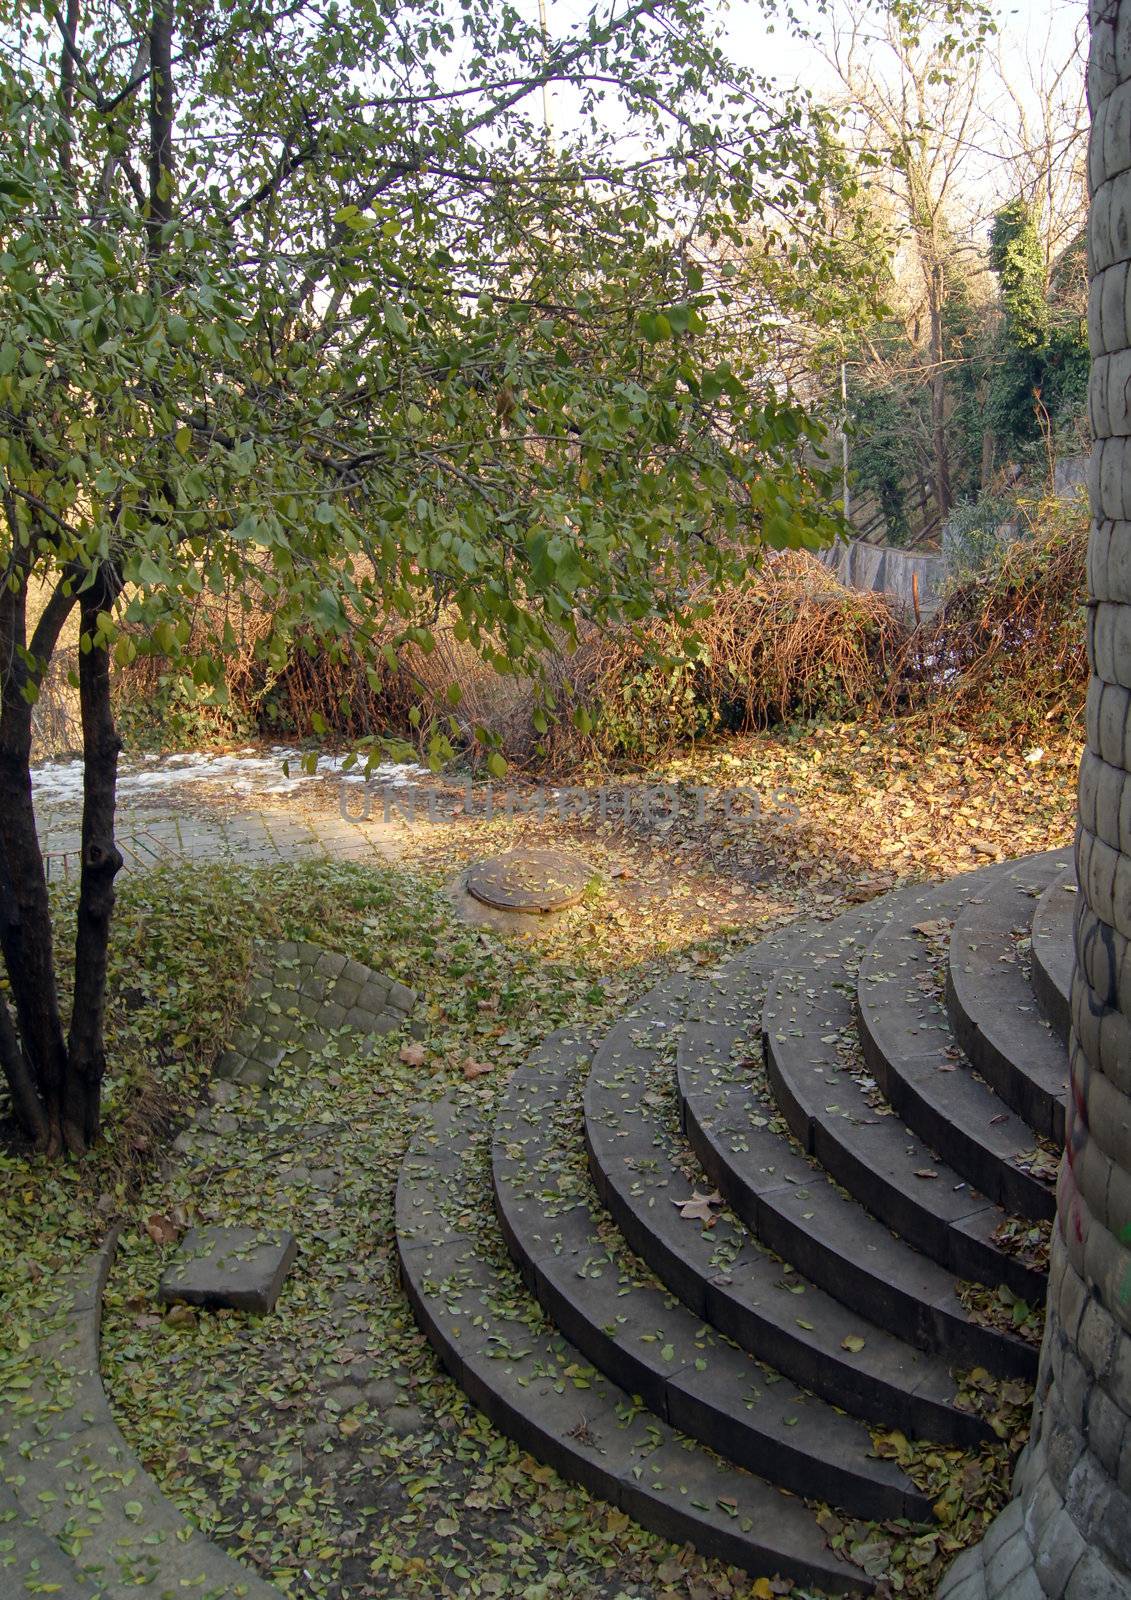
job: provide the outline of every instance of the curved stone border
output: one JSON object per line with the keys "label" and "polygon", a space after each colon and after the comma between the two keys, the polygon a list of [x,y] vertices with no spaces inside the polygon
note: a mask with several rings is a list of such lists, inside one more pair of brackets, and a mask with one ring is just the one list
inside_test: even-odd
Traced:
{"label": "curved stone border", "polygon": [[[33,1372],[26,1387],[0,1390],[0,1594],[52,1594],[67,1600],[125,1600],[142,1589],[154,1600],[281,1600],[280,1591],[214,1544],[172,1505],[125,1439],[112,1414],[99,1371],[102,1296],[117,1248],[117,1227],[61,1287],[56,1318],[35,1343]],[[249,1001],[215,1074],[266,1091],[277,1063],[299,1047],[312,1052],[329,1033],[344,1026],[374,1036],[402,1027],[416,1000],[414,989],[310,942],[269,945],[262,954],[250,987]],[[224,1137],[228,1127],[216,1115],[228,1085],[215,1083],[210,1103],[204,1103],[173,1145],[189,1160]]]}
{"label": "curved stone border", "polygon": [[37,1368],[27,1388],[0,1394],[0,1519],[0,1570],[8,1575],[3,1592],[124,1599],[142,1588],[155,1600],[190,1594],[194,1600],[279,1600],[279,1591],[216,1546],[174,1508],[125,1439],[113,1417],[98,1369],[102,1295],[117,1246],[118,1229],[76,1271],[62,1296],[59,1323],[36,1344]]}

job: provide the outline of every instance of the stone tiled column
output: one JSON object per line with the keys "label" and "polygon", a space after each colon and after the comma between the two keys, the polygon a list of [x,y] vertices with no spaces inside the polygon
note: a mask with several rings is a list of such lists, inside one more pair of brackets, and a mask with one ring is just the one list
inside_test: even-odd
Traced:
{"label": "stone tiled column", "polygon": [[1092,458],[1088,636],[1092,673],[1087,706],[1087,744],[1080,775],[1077,861],[1079,885],[1070,1049],[1072,1094],[1054,1234],[1047,1321],[1031,1440],[1017,1473],[1016,1498],[976,1549],[967,1552],[949,1570],[938,1595],[954,1600],[1131,1600],[1131,272],[1131,0],[1092,0],[1088,92],[1093,121],[1089,160],[1089,234]]}

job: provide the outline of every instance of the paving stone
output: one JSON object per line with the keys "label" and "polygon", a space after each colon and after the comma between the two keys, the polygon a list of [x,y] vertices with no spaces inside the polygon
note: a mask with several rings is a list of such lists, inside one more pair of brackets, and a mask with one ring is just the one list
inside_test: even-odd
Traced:
{"label": "paving stone", "polygon": [[398,981],[394,981],[389,987],[388,996],[388,1002],[396,1009],[407,1012],[414,1007],[417,997],[416,990]]}
{"label": "paving stone", "polygon": [[349,1010],[357,1005],[363,992],[363,983],[343,977],[335,981],[332,991],[333,999],[340,1005]]}
{"label": "paving stone", "polygon": [[295,1239],[286,1231],[262,1232],[246,1227],[213,1226],[192,1227],[183,1240],[174,1263],[165,1271],[158,1289],[159,1297],[165,1304],[180,1301],[207,1307],[228,1307],[260,1313],[271,1311],[298,1251]]}

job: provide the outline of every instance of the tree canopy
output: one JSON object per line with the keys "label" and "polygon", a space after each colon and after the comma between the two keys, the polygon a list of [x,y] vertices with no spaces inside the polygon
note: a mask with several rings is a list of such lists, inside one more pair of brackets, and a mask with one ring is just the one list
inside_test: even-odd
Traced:
{"label": "tree canopy", "polygon": [[[837,272],[815,222],[825,205],[851,206],[851,186],[822,116],[727,61],[700,0],[634,0],[593,10],[557,37],[498,0],[66,0],[65,8],[0,0],[0,487],[5,515],[0,530],[0,933],[16,1016],[0,994],[0,1055],[22,1122],[41,1145],[82,1150],[97,1133],[106,941],[119,858],[113,830],[117,742],[110,691],[111,664],[149,650],[201,701],[224,697],[223,662],[250,610],[271,620],[258,648],[268,667],[282,665],[297,638],[313,651],[429,649],[441,615],[499,670],[525,670],[576,634],[580,619],[615,625],[682,611],[694,579],[742,577],[760,546],[817,543],[834,529],[816,422],[760,358],[807,285]],[[64,1034],[30,780],[31,710],[61,631],[77,613],[85,768],[82,871],[70,1030]],[[551,84],[565,114],[552,129],[544,94]]]}

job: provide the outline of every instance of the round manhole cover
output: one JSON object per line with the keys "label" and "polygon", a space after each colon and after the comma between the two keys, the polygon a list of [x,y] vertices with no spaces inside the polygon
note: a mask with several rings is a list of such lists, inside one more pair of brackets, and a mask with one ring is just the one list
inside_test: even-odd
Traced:
{"label": "round manhole cover", "polygon": [[499,909],[527,913],[544,913],[562,910],[579,902],[593,874],[591,869],[579,859],[553,850],[519,849],[475,863],[468,872],[467,891],[483,903]]}

